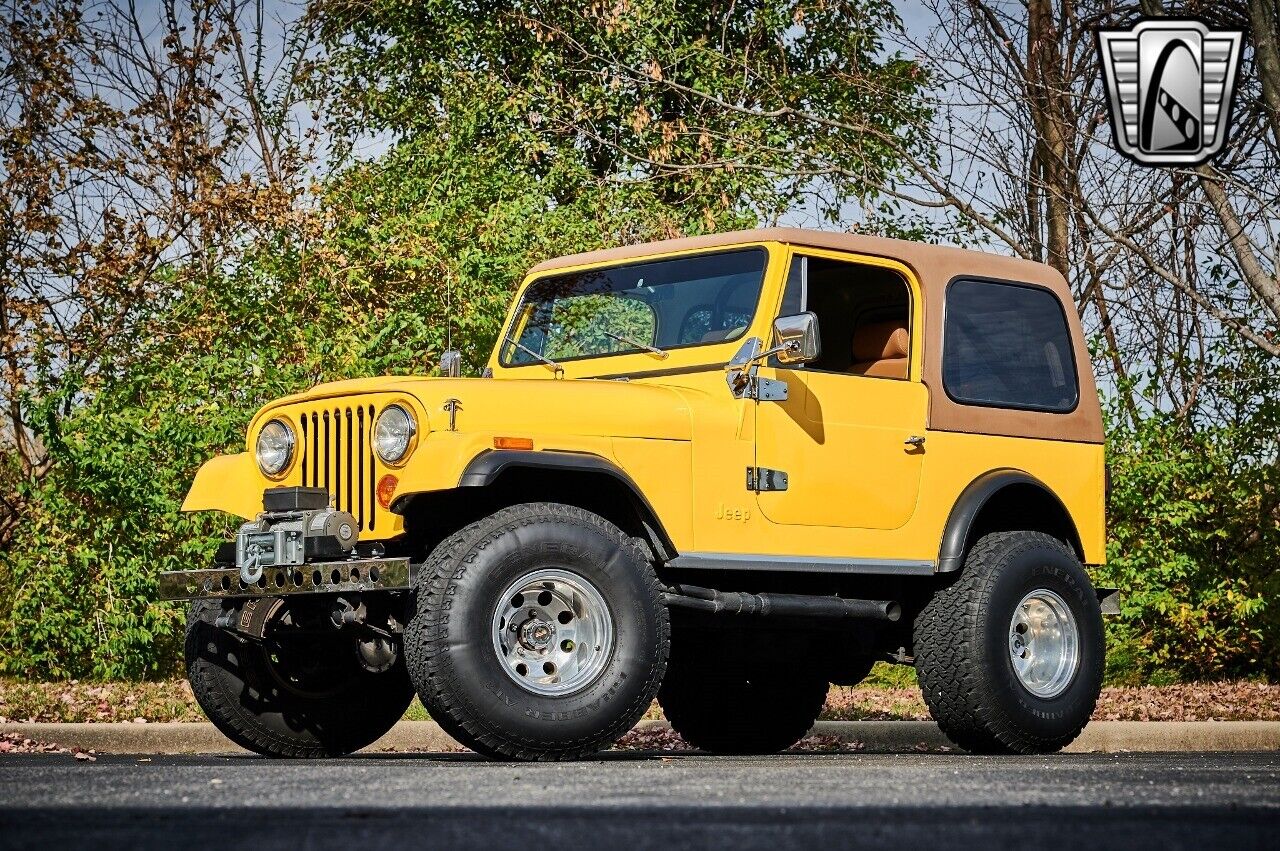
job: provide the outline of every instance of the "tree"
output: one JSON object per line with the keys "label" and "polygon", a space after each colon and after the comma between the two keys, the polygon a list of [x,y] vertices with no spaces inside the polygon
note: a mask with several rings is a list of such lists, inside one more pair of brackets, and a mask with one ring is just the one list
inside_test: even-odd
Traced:
{"label": "tree", "polygon": [[[4,4],[0,38],[0,593],[0,641],[5,669],[51,674],[143,674],[171,655],[175,609],[153,603],[156,555],[182,561],[207,544],[211,520],[176,521],[175,490],[209,446],[191,438],[202,419],[205,440],[227,445],[226,423],[200,404],[199,372],[178,381],[167,371],[176,356],[160,318],[182,312],[191,290],[214,284],[248,246],[272,241],[282,229],[296,228],[312,138],[298,119],[299,86],[310,40],[305,29],[292,30],[269,64],[262,6],[247,7],[236,0],[163,0],[144,9],[126,0],[84,6],[75,0],[13,0]],[[177,386],[188,392],[176,398],[164,394]]]}
{"label": "tree", "polygon": [[931,3],[935,26],[910,45],[922,55],[947,57],[929,67],[936,81],[934,121],[928,134],[939,154],[893,190],[912,205],[942,211],[954,228],[1012,253],[1053,264],[1070,280],[1087,324],[1097,334],[1112,386],[1124,395],[1126,416],[1133,417],[1143,405],[1216,416],[1225,397],[1212,391],[1216,383],[1241,379],[1242,343],[1273,357],[1280,355],[1276,231],[1270,208],[1280,189],[1280,157],[1272,104],[1276,89],[1274,13],[1270,0],[1188,5],[1179,11],[1206,16],[1213,27],[1248,31],[1231,145],[1215,162],[1192,169],[1147,168],[1127,161],[1113,148],[1093,30],[1131,26],[1138,12],[1166,14],[1157,4],[1033,0],[1024,6],[989,0]]}
{"label": "tree", "polygon": [[263,18],[242,32],[244,6],[235,0],[163,0],[144,12],[131,2],[106,2],[87,9],[76,0],[8,0],[0,29],[0,342],[0,547],[9,541],[22,520],[29,495],[52,469],[48,441],[59,439],[61,421],[112,378],[112,372],[128,361],[145,314],[171,295],[176,278],[192,272],[207,276],[248,236],[270,231],[291,213],[306,163],[303,134],[291,132],[290,109],[297,103],[297,70],[304,60],[306,34],[294,33],[275,75],[262,67]]}
{"label": "tree", "polygon": [[[533,174],[573,171],[579,181],[653,185],[652,191],[672,208],[698,207],[704,218],[690,228],[711,231],[723,218],[774,221],[805,199],[817,199],[824,213],[834,216],[849,198],[868,197],[901,162],[882,137],[909,134],[921,114],[916,95],[923,81],[917,65],[883,52],[883,30],[897,26],[892,4],[883,0],[853,0],[816,4],[772,0],[760,3],[721,2],[691,6],[663,3],[500,2],[352,3],[323,1],[314,6],[332,52],[331,73],[344,80],[345,126],[387,132],[399,140],[452,131],[450,117],[460,109],[476,122],[477,135],[511,146],[519,164]],[[790,112],[798,107],[856,118],[863,133],[796,119]],[[549,203],[574,190],[567,181],[549,189]]]}

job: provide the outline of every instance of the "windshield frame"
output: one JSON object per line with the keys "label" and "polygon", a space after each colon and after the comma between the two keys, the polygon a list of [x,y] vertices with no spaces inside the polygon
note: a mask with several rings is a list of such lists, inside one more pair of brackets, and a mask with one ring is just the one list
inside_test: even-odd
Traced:
{"label": "windshield frame", "polygon": [[[514,362],[510,358],[514,347],[505,342],[506,338],[518,340],[523,332],[529,311],[528,295],[540,283],[552,279],[591,271],[635,267],[679,260],[692,260],[716,255],[757,253],[761,259],[758,286],[750,314],[740,332],[720,340],[699,341],[659,347],[665,352],[677,352],[701,347],[720,346],[736,342],[746,337],[760,316],[761,304],[768,290],[773,254],[768,245],[761,243],[746,243],[666,256],[637,257],[614,263],[552,270],[526,281],[512,307],[509,319],[504,324],[504,331],[496,342],[497,365],[504,369],[522,369],[528,367],[547,368],[540,361]],[[629,356],[653,356],[644,349],[623,348],[619,350],[555,358],[556,362],[566,364]]]}

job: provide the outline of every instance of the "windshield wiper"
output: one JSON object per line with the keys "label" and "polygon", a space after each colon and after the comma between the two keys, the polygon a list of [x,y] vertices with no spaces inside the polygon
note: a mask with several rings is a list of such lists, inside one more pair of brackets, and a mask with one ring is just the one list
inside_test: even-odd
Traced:
{"label": "windshield wiper", "polygon": [[523,345],[509,336],[503,337],[506,342],[551,368],[558,374],[564,373],[564,369],[562,365],[555,361]]}
{"label": "windshield wiper", "polygon": [[624,336],[611,333],[607,331],[601,331],[604,335],[614,340],[633,347],[656,355],[663,360],[669,357],[669,352],[655,346],[645,344],[631,339]]}

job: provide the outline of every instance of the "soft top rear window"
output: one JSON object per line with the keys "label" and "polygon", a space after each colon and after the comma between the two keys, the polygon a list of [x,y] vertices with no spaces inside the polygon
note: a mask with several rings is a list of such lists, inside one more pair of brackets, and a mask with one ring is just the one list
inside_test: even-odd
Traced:
{"label": "soft top rear window", "polygon": [[946,297],[943,355],[943,384],[948,395],[957,402],[973,405],[1064,413],[1074,410],[1079,398],[1078,381],[1067,319],[1058,298],[1047,289],[1021,284],[960,278],[949,285]]}

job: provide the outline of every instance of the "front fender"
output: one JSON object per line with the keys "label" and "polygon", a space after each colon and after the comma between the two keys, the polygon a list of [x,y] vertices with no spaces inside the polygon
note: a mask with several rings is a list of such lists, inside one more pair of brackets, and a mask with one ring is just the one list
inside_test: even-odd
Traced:
{"label": "front fender", "polygon": [[249,452],[219,456],[208,461],[200,467],[181,507],[181,511],[221,510],[250,520],[262,510],[262,489],[249,486],[251,482],[259,481],[262,477],[255,460]]}
{"label": "front fender", "polygon": [[[494,452],[495,433],[432,432],[422,441],[406,466],[392,471],[398,480],[392,503],[392,511],[395,512],[401,499],[419,493],[453,489],[473,483],[462,481],[467,469],[478,457]],[[538,450],[516,453],[538,458],[545,451],[589,454],[602,457],[616,464],[611,439],[596,437],[577,437],[545,436],[535,433],[530,436]]]}

